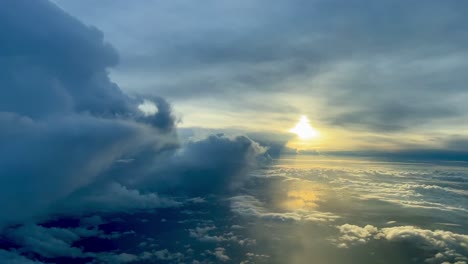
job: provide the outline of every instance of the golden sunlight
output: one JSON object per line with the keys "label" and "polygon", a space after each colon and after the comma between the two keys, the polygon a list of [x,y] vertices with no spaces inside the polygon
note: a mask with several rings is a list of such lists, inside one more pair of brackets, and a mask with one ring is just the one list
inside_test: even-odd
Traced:
{"label": "golden sunlight", "polygon": [[310,125],[309,122],[308,118],[304,115],[303,115],[298,123],[297,123],[295,127],[289,130],[289,132],[294,133],[302,140],[306,140],[315,138],[319,136],[319,132]]}
{"label": "golden sunlight", "polygon": [[322,199],[324,187],[322,185],[308,182],[309,181],[304,181],[296,181],[288,182],[287,191],[283,197],[283,200],[279,201],[278,205],[281,209],[288,210],[312,210],[318,207],[318,202]]}

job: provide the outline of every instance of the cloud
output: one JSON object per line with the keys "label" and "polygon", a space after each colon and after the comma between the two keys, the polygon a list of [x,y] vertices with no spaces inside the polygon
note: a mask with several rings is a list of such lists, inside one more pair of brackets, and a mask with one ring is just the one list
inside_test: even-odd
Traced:
{"label": "cloud", "polygon": [[230,260],[230,257],[225,253],[225,249],[221,247],[219,247],[214,250],[215,251],[208,251],[208,253],[214,256],[215,256],[218,261],[225,262]]}
{"label": "cloud", "polygon": [[96,259],[104,263],[116,264],[123,263],[129,263],[153,261],[162,262],[160,261],[166,262],[175,261],[179,263],[184,260],[184,255],[178,252],[172,253],[166,249],[162,249],[164,250],[159,250],[145,251],[137,255],[133,254],[125,253],[118,253],[120,254],[105,252],[107,253],[100,253],[96,254]]}
{"label": "cloud", "polygon": [[421,105],[414,105],[391,102],[379,103],[381,105],[370,108],[369,106],[361,110],[357,109],[347,113],[341,114],[332,120],[332,124],[347,127],[360,127],[363,129],[372,129],[381,132],[396,131],[415,128],[418,125],[426,123],[431,120],[458,117],[462,115],[457,109],[443,104],[441,105],[429,105],[425,104]]}
{"label": "cloud", "polygon": [[159,195],[155,191],[184,195],[218,193],[231,190],[240,185],[248,170],[269,159],[265,148],[245,136],[228,137],[220,134],[188,142],[181,148],[175,130],[176,121],[169,103],[157,96],[129,96],[121,91],[119,87],[109,79],[108,68],[115,66],[118,60],[116,51],[104,41],[102,33],[95,28],[86,26],[51,3],[41,0],[32,3],[22,0],[1,2],[0,32],[10,40],[1,43],[0,47],[5,55],[0,62],[6,70],[0,73],[0,83],[5,89],[0,90],[0,142],[2,146],[0,152],[0,204],[4,212],[0,218],[0,227],[55,213],[74,213],[111,212],[177,206],[177,202]]}
{"label": "cloud", "polygon": [[84,253],[82,249],[72,246],[72,243],[77,241],[84,237],[96,236],[100,231],[93,229],[78,228],[70,229],[58,228],[54,227],[48,228],[37,225],[25,225],[17,228],[6,230],[6,235],[10,240],[19,245],[23,248],[21,249],[36,253],[46,258],[65,257],[79,257],[83,258],[88,256],[88,254]]}
{"label": "cloud", "polygon": [[282,222],[289,221],[301,221],[324,222],[332,222],[341,217],[328,212],[323,212],[312,210],[296,210],[284,212],[277,212],[266,209],[266,205],[254,197],[249,195],[238,195],[230,198],[231,204],[231,210],[236,213],[248,217],[257,217],[265,220]]}
{"label": "cloud", "polygon": [[[85,225],[74,228],[68,228],[46,227],[33,224],[29,224],[18,227],[7,229],[5,235],[8,239],[18,247],[18,252],[31,254],[34,253],[42,259],[53,262],[58,261],[60,262],[68,260],[83,261],[93,263],[97,261],[100,263],[132,263],[137,261],[160,260],[168,261],[173,260],[181,261],[184,257],[182,253],[170,253],[167,249],[161,250],[144,251],[137,254],[133,254],[122,252],[119,248],[119,252],[103,251],[94,252],[92,251],[86,251],[81,247],[73,245],[76,242],[88,238],[98,237],[110,240],[114,240],[129,232],[105,234],[95,226],[87,226]],[[16,261],[18,262],[7,262],[22,264],[36,263],[38,264],[43,262],[35,262],[10,249],[9,251],[0,250],[0,260]]]}
{"label": "cloud", "polygon": [[103,41],[102,33],[94,28],[86,26],[47,1],[15,1],[2,1],[0,10],[0,33],[9,39],[0,44],[3,55],[0,64],[5,70],[0,73],[0,85],[5,88],[0,91],[0,124],[3,129],[0,133],[0,166],[1,182],[0,203],[5,212],[0,218],[0,226],[29,218],[46,209],[50,204],[91,183],[104,174],[117,159],[137,153],[143,149],[152,148],[156,154],[165,146],[174,145],[175,137],[172,131],[174,123],[169,104],[158,98],[151,98],[158,112],[146,117],[137,107],[142,100],[125,95],[118,86],[109,80],[107,69],[117,63],[118,58],[114,49]]}
{"label": "cloud", "polygon": [[[1,63],[7,71],[2,71],[1,81],[3,86],[1,99],[2,111],[14,112],[23,115],[38,117],[56,112],[79,111],[87,111],[102,115],[122,112],[127,113],[129,106],[126,97],[118,88],[108,80],[106,68],[117,63],[118,57],[114,49],[107,44],[103,42],[102,33],[94,28],[87,27],[47,1],[39,1],[32,3],[25,1],[3,1],[2,6],[2,26],[0,31],[3,35],[8,36],[8,41],[2,43],[2,49],[5,55]],[[41,21],[40,25],[34,21]]]}
{"label": "cloud", "polygon": [[[50,2],[43,0],[31,2],[23,0],[13,1],[8,0],[0,3],[0,32],[8,41],[0,43],[0,65],[5,69],[0,75],[0,120],[0,187],[0,205],[3,211],[0,217],[0,232],[19,252],[0,250],[0,259],[20,263],[35,263],[33,259],[48,260],[77,258],[112,263],[144,261],[149,258],[179,260],[184,256],[163,251],[154,251],[138,254],[127,252],[90,252],[74,245],[86,238],[115,239],[127,233],[103,233],[90,223],[102,223],[101,219],[92,219],[83,227],[47,227],[39,225],[53,217],[85,217],[97,213],[102,215],[180,206],[184,203],[200,202],[208,194],[222,194],[241,185],[249,170],[269,160],[266,149],[246,136],[230,137],[218,134],[180,144],[176,131],[176,121],[170,104],[162,98],[152,95],[127,95],[108,77],[108,69],[116,65],[118,58],[116,51],[104,41],[101,32],[78,21]],[[226,234],[226,238],[247,245],[250,241],[239,240],[231,234]],[[216,249],[213,255],[225,261],[224,251]],[[182,197],[179,202],[170,197],[175,195]],[[201,198],[190,200],[195,194],[200,194]]]}
{"label": "cloud", "polygon": [[270,161],[270,158],[266,152],[266,148],[262,147],[256,142],[245,136],[228,137],[223,134],[217,134],[200,139],[187,142],[166,160],[160,162],[160,164],[153,173],[157,177],[144,177],[142,180],[134,179],[137,185],[143,188],[158,190],[158,192],[165,192],[189,194],[195,196],[208,193],[215,193],[219,194],[227,191],[231,191],[242,184],[243,180],[248,176],[248,171]]}
{"label": "cloud", "polygon": [[159,111],[158,110],[155,104],[152,102],[148,100],[144,100],[139,106],[138,104],[138,109],[143,112],[144,115],[146,116],[150,116],[155,114]]}
{"label": "cloud", "polygon": [[5,211],[0,220],[0,225],[8,222],[25,219],[45,209],[53,202],[68,195],[79,188],[91,183],[103,175],[105,171],[111,167],[114,161],[139,149],[157,145],[169,140],[161,136],[151,128],[126,121],[116,121],[84,116],[70,116],[55,118],[51,121],[34,121],[28,118],[5,114],[0,114],[0,121],[3,127],[8,127],[0,133],[0,141],[4,147],[0,150],[0,170],[2,175],[0,181],[4,187],[0,195],[0,202]]}
{"label": "cloud", "polygon": [[426,260],[426,262],[433,263],[441,263],[444,261],[448,261],[456,263],[456,261],[460,262],[467,261],[468,247],[468,235],[454,233],[449,231],[439,230],[428,230],[413,226],[399,226],[384,228],[380,229],[371,225],[367,225],[363,227],[347,224],[338,226],[341,235],[338,240],[338,247],[346,248],[352,245],[363,244],[375,239],[381,239],[393,242],[410,242],[421,248],[427,248],[440,251],[432,257]]}
{"label": "cloud", "polygon": [[4,263],[17,264],[43,264],[43,262],[35,261],[29,259],[23,256],[22,256],[13,250],[5,251],[7,250],[0,249],[0,261]]}
{"label": "cloud", "polygon": [[[226,242],[232,241],[237,243],[241,246],[250,246],[256,244],[256,240],[249,238],[243,238],[238,235],[234,235],[233,232],[224,232],[213,225],[201,225],[194,228],[189,229],[189,236],[196,239],[201,242],[215,243]],[[211,234],[213,233],[219,233],[217,234]]]}
{"label": "cloud", "polygon": [[130,212],[138,210],[144,210],[160,208],[175,207],[181,206],[182,203],[166,197],[162,197],[156,193],[142,193],[136,189],[130,189],[116,182],[106,183],[102,186],[91,186],[91,188],[84,188],[75,193],[54,205],[55,206],[54,210],[55,214],[66,215],[86,215],[92,213],[109,213]]}
{"label": "cloud", "polygon": [[104,261],[107,263],[116,263],[114,264],[123,263],[129,263],[134,262],[139,260],[138,256],[132,254],[126,253],[121,253],[119,254],[102,254],[99,256],[97,257],[101,260],[99,261]]}
{"label": "cloud", "polygon": [[217,236],[209,235],[208,232],[216,229],[216,227],[214,226],[207,226],[203,227],[196,227],[193,229],[189,229],[190,238],[191,237],[192,237],[204,242],[219,242],[225,240],[225,238],[221,236]]}
{"label": "cloud", "polygon": [[[324,162],[317,168],[308,165],[303,168],[272,168],[259,175],[258,179],[263,179],[261,184],[278,181],[297,182],[296,186],[291,187],[293,191],[302,190],[302,186],[307,186],[308,190],[320,194],[320,190],[326,190],[316,201],[324,207],[331,206],[335,209],[335,204],[329,204],[326,200],[336,201],[334,196],[344,193],[356,199],[355,203],[366,203],[370,206],[377,201],[381,206],[390,206],[402,212],[414,209],[423,215],[430,214],[434,216],[435,210],[440,211],[436,215],[442,219],[452,212],[465,213],[468,209],[465,205],[465,201],[468,194],[466,190],[466,172],[453,167],[446,166],[441,169],[429,167],[422,170],[404,167],[408,163],[388,162],[388,167],[380,166],[381,162],[370,159],[362,162],[367,167],[356,169],[354,161],[348,162],[334,156],[327,156],[322,156]],[[284,190],[275,191],[275,198],[286,196]],[[416,168],[427,163],[409,163]],[[338,161],[342,167],[338,168],[331,165]],[[318,188],[313,186],[328,186],[324,188]],[[298,156],[298,161],[302,160]]]}
{"label": "cloud", "polygon": [[166,249],[162,249],[164,250],[160,250],[151,252],[144,252],[142,255],[141,259],[151,258],[151,257],[155,258],[159,260],[165,260],[167,261],[172,260],[176,260],[180,262],[184,257],[184,255],[183,254],[178,252],[176,253],[172,253]]}
{"label": "cloud", "polygon": [[348,245],[363,244],[367,242],[378,232],[377,228],[371,225],[366,225],[365,227],[361,227],[353,225],[347,224],[343,224],[345,225],[338,226],[341,234],[339,240],[341,243],[337,247],[348,247]]}
{"label": "cloud", "polygon": [[[254,116],[260,118],[266,115],[287,119],[300,113],[290,107],[315,115],[323,123],[348,129],[370,131],[377,133],[420,132],[429,125],[458,128],[464,117],[466,96],[465,89],[468,52],[465,44],[468,38],[461,26],[468,21],[463,11],[467,3],[430,1],[423,6],[401,0],[379,5],[362,0],[345,3],[341,1],[278,1],[273,5],[267,1],[211,1],[202,8],[193,3],[189,4],[181,1],[129,4],[124,1],[102,2],[88,1],[78,3],[68,0],[56,0],[63,8],[103,28],[122,53],[122,63],[112,74],[129,91],[145,91],[164,95],[183,107],[187,102],[202,113],[186,113],[197,118],[216,107],[218,111],[227,109],[236,111],[237,121]],[[90,6],[97,9],[112,10],[105,19],[88,11]],[[132,39],[128,38],[128,27],[133,30]],[[400,17],[397,23],[388,17]],[[281,100],[284,94],[288,94],[288,100]],[[213,20],[222,22],[213,25]],[[121,10],[126,10],[124,17]]]}
{"label": "cloud", "polygon": [[[224,263],[238,257],[225,251],[255,245],[257,240],[242,235],[249,230],[248,223],[238,233],[224,232],[221,227],[234,226],[236,218],[295,223],[299,221],[329,224],[342,218],[334,213],[311,210],[279,210],[270,208],[264,197],[255,197],[250,194],[236,195],[232,191],[241,186],[251,170],[270,161],[269,150],[248,136],[229,136],[220,133],[180,142],[176,134],[176,119],[168,102],[154,94],[135,93],[131,97],[109,79],[110,68],[115,67],[118,61],[117,52],[103,38],[101,31],[85,25],[47,1],[5,0],[0,4],[0,33],[7,40],[0,43],[0,230],[13,247],[7,251],[0,249],[0,262],[35,263],[32,259],[77,258],[98,262],[178,261],[186,260],[180,248],[148,249],[146,252],[125,251],[122,248],[114,251],[92,252],[77,245],[85,238],[116,240],[126,234],[140,239],[138,230],[105,232],[96,227],[105,224],[102,218],[85,218],[79,227],[48,227],[37,224],[51,215],[84,217],[97,213],[105,218],[106,214],[133,213],[140,211],[167,208],[168,214],[159,216],[157,229],[197,222],[204,212],[178,211],[175,208],[189,205],[198,208],[216,205],[206,196],[228,198],[234,218],[223,218],[222,225],[212,221],[209,224],[176,228],[193,241],[225,243],[226,247],[214,247],[203,255]],[[388,60],[375,54],[381,52],[398,54],[414,45],[413,30],[405,33],[401,43],[373,28],[357,28],[347,44],[335,34],[307,34],[322,27],[345,34],[351,27],[341,22],[342,11],[324,1],[306,4],[306,9],[281,2],[277,5],[241,2],[251,19],[257,17],[262,23],[252,23],[250,27],[236,16],[230,18],[238,24],[239,29],[231,38],[226,34],[219,35],[223,23],[203,25],[196,42],[184,38],[161,38],[161,65],[155,65],[165,73],[176,70],[174,82],[154,89],[181,101],[199,87],[199,97],[211,93],[215,98],[246,98],[255,93],[252,86],[266,92],[281,93],[286,76],[292,76],[285,87],[299,87],[290,90],[305,94],[312,85],[302,85],[317,80],[313,86],[330,87],[342,83],[348,93],[359,95],[344,103],[339,92],[314,87],[308,97],[315,92],[327,94],[330,105],[342,104],[356,112],[376,114],[367,121],[344,117],[342,124],[348,121],[375,129],[387,118],[392,128],[404,129],[416,119],[428,122],[432,109],[438,119],[456,118],[460,111],[443,103],[459,93],[456,83],[440,106],[420,102],[441,95],[429,87],[427,97],[383,105],[380,94],[394,98],[397,93],[388,89],[400,83],[388,83],[386,71],[394,66],[380,64]],[[444,210],[448,212],[467,212],[462,202],[467,193],[460,189],[464,183],[463,174],[443,175],[437,171],[431,174],[387,173],[383,175],[374,171],[320,170],[315,178],[334,185],[336,191],[355,189],[351,194],[363,200],[374,199],[410,207]],[[415,241],[438,252],[433,258],[441,261],[465,262],[466,236],[441,230],[432,231],[415,227],[378,228],[371,226],[340,225],[341,238],[337,241],[347,246],[380,239],[385,241]],[[245,109],[268,109],[268,111],[295,111],[296,107],[272,107],[267,94],[261,99],[251,97]],[[327,76],[342,65],[354,49],[367,46],[353,54],[363,60],[345,67],[342,79],[327,80]],[[379,66],[371,86],[361,84],[352,78],[353,73]],[[358,15],[346,18],[354,26],[372,27],[368,22],[384,12],[379,6],[371,18]],[[319,17],[323,9],[331,11],[331,24],[317,20],[318,24],[311,23],[310,9]],[[426,52],[432,50],[434,35],[422,31],[425,41],[418,42]],[[270,135],[265,141],[274,147],[288,137]],[[238,10],[238,5],[220,1],[219,10]],[[459,50],[448,37],[440,47]],[[455,70],[465,67],[456,60],[447,62]],[[374,104],[368,104],[374,88],[379,92]],[[407,119],[387,114],[398,108]],[[442,177],[444,186],[429,181],[431,177]],[[443,16],[442,23],[445,27],[457,24]],[[188,13],[202,15],[205,11],[187,8]],[[399,70],[396,74],[418,67],[417,63]],[[432,69],[424,68],[419,76],[428,76]],[[457,8],[450,6],[447,13],[458,15]],[[393,179],[408,176],[405,185]],[[397,13],[405,13],[404,7],[391,9]],[[174,39],[176,46],[166,45],[167,39]],[[367,39],[368,32],[374,32],[377,38]],[[444,84],[446,78],[437,79],[436,85]],[[257,15],[261,6],[268,14]],[[435,9],[425,10],[425,15],[434,14]],[[419,92],[426,83],[416,83]],[[151,224],[136,219],[142,227]],[[383,182],[371,182],[380,175]],[[300,27],[289,18],[298,18]],[[132,54],[124,53],[126,62]],[[433,60],[444,56],[435,53]],[[456,28],[450,37],[460,33]],[[339,117],[331,108],[330,115]],[[304,81],[308,75],[315,80]],[[411,81],[411,75],[401,79]],[[214,40],[205,46],[206,39]],[[457,22],[461,20],[458,16],[452,18]],[[244,103],[238,105],[241,113]],[[221,38],[208,38],[212,34]],[[195,36],[182,34],[189,39]],[[164,12],[164,8],[152,12]]]}

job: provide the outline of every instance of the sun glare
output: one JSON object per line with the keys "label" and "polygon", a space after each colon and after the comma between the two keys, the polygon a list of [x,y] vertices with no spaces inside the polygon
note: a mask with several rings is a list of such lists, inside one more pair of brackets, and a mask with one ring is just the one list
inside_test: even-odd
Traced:
{"label": "sun glare", "polygon": [[306,116],[302,116],[300,120],[296,125],[295,127],[290,130],[289,131],[289,132],[294,133],[301,139],[306,140],[308,139],[312,139],[318,137],[319,133],[319,132],[312,127],[309,123],[309,121],[307,117]]}

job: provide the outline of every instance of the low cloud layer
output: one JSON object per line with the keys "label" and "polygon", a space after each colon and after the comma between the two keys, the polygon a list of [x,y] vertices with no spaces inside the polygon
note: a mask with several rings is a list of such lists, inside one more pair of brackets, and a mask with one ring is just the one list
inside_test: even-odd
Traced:
{"label": "low cloud layer", "polygon": [[371,225],[361,227],[354,225],[346,224],[338,227],[342,235],[339,239],[338,247],[348,247],[352,245],[364,244],[375,239],[384,239],[393,242],[408,242],[424,248],[427,247],[438,251],[434,256],[426,260],[427,263],[466,263],[468,252],[468,235],[454,233],[449,231],[437,230],[427,230],[412,226],[400,226],[384,228],[380,229]]}

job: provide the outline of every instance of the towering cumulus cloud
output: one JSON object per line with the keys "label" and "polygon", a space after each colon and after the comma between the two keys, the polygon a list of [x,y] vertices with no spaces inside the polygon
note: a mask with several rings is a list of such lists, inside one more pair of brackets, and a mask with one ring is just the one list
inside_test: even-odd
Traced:
{"label": "towering cumulus cloud", "polygon": [[0,224],[22,220],[42,210],[53,201],[65,196],[79,187],[88,184],[111,165],[117,158],[146,146],[160,147],[163,142],[173,141],[172,129],[174,124],[168,104],[162,99],[154,100],[159,111],[153,115],[146,115],[138,109],[139,98],[131,98],[121,92],[118,86],[110,81],[106,69],[116,64],[119,58],[113,48],[104,42],[102,34],[96,29],[84,25],[47,1],[7,1],[0,2],[0,33],[3,37],[0,46],[0,128],[0,187],[0,205],[3,209]]}
{"label": "towering cumulus cloud", "polygon": [[[171,157],[178,147],[174,118],[169,105],[164,99],[152,97],[147,98],[131,97],[123,93],[116,84],[110,81],[107,70],[118,62],[116,51],[108,44],[104,42],[102,33],[95,28],[86,26],[48,1],[6,0],[0,2],[0,87],[0,206],[2,210],[0,217],[0,228],[6,225],[21,222],[46,213],[52,205],[73,194],[93,192],[92,186],[97,184],[112,186],[110,190],[117,188],[122,197],[149,199],[153,197],[125,188],[114,181],[127,182],[124,178],[131,176],[128,168],[134,169],[133,173],[144,171],[150,177],[157,177],[157,170],[140,168],[144,161],[151,163],[159,156]],[[238,152],[250,153],[253,143],[249,140],[233,140],[221,136],[219,141],[208,140],[209,144],[197,143],[180,157],[188,157],[197,151],[212,150],[211,143],[220,145],[214,150],[235,149],[236,158],[244,155]],[[194,165],[185,160],[175,163],[200,168],[205,164]],[[126,170],[116,170],[116,165],[129,163]],[[240,149],[230,145],[243,145]],[[229,159],[234,157],[221,157],[217,159]]]}

